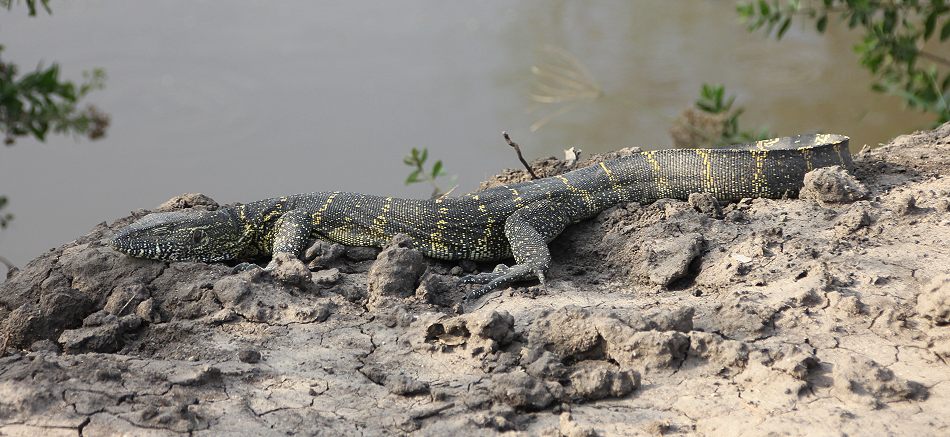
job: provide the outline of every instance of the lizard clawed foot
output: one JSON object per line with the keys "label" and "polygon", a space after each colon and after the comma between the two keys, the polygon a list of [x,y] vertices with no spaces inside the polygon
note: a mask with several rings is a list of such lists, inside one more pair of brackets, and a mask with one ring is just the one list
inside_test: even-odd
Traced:
{"label": "lizard clawed foot", "polygon": [[467,275],[460,279],[461,283],[474,284],[487,284],[493,280],[506,272],[511,268],[504,264],[498,264],[491,273],[489,272]]}
{"label": "lizard clawed foot", "polygon": [[529,279],[536,276],[544,285],[544,270],[535,268],[524,264],[519,264],[509,267],[502,264],[497,266],[493,272],[489,273],[481,273],[464,277],[460,281],[466,283],[482,284],[482,286],[477,288],[466,295],[464,301],[472,301],[496,289],[513,282]]}

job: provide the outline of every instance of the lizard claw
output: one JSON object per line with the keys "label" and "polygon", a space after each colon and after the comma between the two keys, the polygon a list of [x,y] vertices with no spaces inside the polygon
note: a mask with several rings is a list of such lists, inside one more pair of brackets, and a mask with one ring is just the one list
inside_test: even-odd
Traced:
{"label": "lizard claw", "polygon": [[501,276],[511,268],[504,264],[498,264],[492,272],[487,272],[468,275],[465,276],[460,279],[461,283],[472,284],[487,284],[493,280]]}
{"label": "lizard claw", "polygon": [[513,282],[528,279],[534,276],[538,278],[543,286],[545,277],[543,269],[533,269],[525,264],[520,264],[510,267],[499,265],[492,273],[482,273],[475,275],[470,275],[462,278],[462,283],[471,283],[482,284],[482,286],[472,291],[465,296],[465,301],[472,301],[496,289]]}

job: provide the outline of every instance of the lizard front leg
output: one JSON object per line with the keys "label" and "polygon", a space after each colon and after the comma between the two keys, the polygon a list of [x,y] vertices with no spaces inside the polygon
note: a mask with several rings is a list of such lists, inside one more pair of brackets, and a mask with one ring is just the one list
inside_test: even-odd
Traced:
{"label": "lizard front leg", "polygon": [[569,223],[569,218],[560,206],[552,202],[545,200],[530,205],[514,212],[505,220],[505,234],[510,244],[516,264],[510,267],[498,265],[493,272],[467,276],[461,279],[463,283],[474,283],[483,285],[467,295],[466,300],[475,299],[495,289],[512,282],[535,278],[539,279],[543,285],[546,273],[552,259],[546,243],[559,234]]}
{"label": "lizard front leg", "polygon": [[[310,238],[313,227],[310,213],[303,209],[294,209],[282,214],[275,224],[275,232],[271,251],[272,257],[280,253],[287,253],[298,259],[303,252],[312,238]],[[273,258],[264,270],[272,270],[277,266]]]}

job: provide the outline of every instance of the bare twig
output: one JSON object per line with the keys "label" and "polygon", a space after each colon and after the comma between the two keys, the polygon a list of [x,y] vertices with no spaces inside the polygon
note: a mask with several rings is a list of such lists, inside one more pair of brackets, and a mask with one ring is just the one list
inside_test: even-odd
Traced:
{"label": "bare twig", "polygon": [[443,200],[449,197],[454,190],[460,185],[456,184],[451,188],[449,190],[442,194],[437,197],[438,200]]}
{"label": "bare twig", "polygon": [[921,50],[919,50],[917,54],[921,56],[931,60],[932,61],[942,64],[946,66],[950,66],[950,59],[945,58],[939,55]]}
{"label": "bare twig", "polygon": [[121,317],[121,316],[125,310],[133,301],[137,296],[137,293],[133,293],[131,297],[129,299],[123,306],[116,314],[116,315]]}
{"label": "bare twig", "polygon": [[512,141],[509,135],[506,131],[503,131],[502,134],[507,143],[510,147],[514,148],[520,161],[523,165],[529,174],[531,175],[532,179],[538,179],[538,177],[533,171],[528,163],[524,158],[521,152],[520,148],[518,144]]}

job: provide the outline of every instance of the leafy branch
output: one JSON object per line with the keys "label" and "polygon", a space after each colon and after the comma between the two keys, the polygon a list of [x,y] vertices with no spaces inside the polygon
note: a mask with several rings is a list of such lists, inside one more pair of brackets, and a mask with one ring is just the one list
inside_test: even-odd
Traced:
{"label": "leafy branch", "polygon": [[910,107],[936,114],[939,122],[950,121],[950,109],[946,103],[950,82],[950,57],[931,50],[945,48],[942,44],[950,38],[950,6],[946,0],[923,1],[919,0],[828,0],[814,1],[792,0],[757,0],[739,4],[736,9],[750,31],[764,30],[766,34],[781,40],[795,19],[812,20],[818,33],[824,33],[831,18],[836,18],[851,28],[861,28],[865,34],[854,49],[859,56],[861,65],[872,73],[875,79],[871,86],[874,91],[901,96]]}
{"label": "leafy branch", "polygon": [[[40,141],[44,141],[49,132],[64,134],[85,134],[91,139],[97,139],[104,136],[110,120],[108,116],[91,104],[79,110],[79,101],[91,92],[104,87],[105,75],[103,70],[97,69],[84,73],[84,81],[78,84],[60,79],[60,67],[56,64],[46,67],[39,67],[34,71],[19,76],[17,66],[0,58],[0,132],[4,133],[4,144],[12,145],[18,137],[31,135]],[[0,56],[4,47],[0,46]]]}
{"label": "leafy branch", "polygon": [[[61,134],[84,134],[94,140],[104,136],[110,121],[110,117],[91,104],[79,110],[80,101],[91,92],[104,87],[105,75],[104,70],[96,69],[84,73],[84,80],[78,84],[60,79],[60,67],[55,63],[47,67],[40,66],[34,71],[21,75],[16,64],[4,61],[2,57],[4,46],[0,44],[0,132],[6,145],[13,145],[18,137],[31,136],[43,142],[50,131]],[[52,13],[48,0],[25,0],[30,16],[35,16],[39,6],[48,13]],[[12,214],[0,212],[0,229],[6,228],[13,218]],[[0,6],[11,10],[15,0],[0,0]],[[13,265],[0,256],[0,263],[5,264],[10,274]],[[6,206],[7,198],[0,195],[0,210]]]}
{"label": "leafy branch", "polygon": [[447,174],[443,169],[443,164],[441,160],[436,160],[429,171],[425,169],[428,156],[428,151],[426,147],[420,150],[416,148],[412,148],[411,153],[404,158],[403,163],[413,169],[405,180],[405,184],[409,185],[417,183],[429,183],[433,188],[432,198],[437,198],[447,193],[437,184],[436,179]]}

